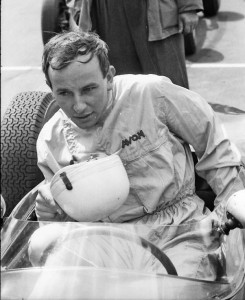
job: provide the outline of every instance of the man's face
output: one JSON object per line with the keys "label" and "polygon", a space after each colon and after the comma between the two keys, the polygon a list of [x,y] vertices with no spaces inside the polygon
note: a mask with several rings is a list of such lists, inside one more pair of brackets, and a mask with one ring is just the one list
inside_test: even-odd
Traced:
{"label": "man's face", "polygon": [[83,129],[91,128],[95,125],[102,119],[108,102],[109,92],[112,88],[112,84],[114,73],[114,69],[111,65],[105,79],[103,77],[97,56],[94,56],[88,63],[82,63],[78,60],[84,62],[90,57],[86,55],[84,56],[79,56],[66,67],[60,70],[54,70],[50,67],[48,72],[52,86],[52,91],[58,104],[70,119],[79,127]]}

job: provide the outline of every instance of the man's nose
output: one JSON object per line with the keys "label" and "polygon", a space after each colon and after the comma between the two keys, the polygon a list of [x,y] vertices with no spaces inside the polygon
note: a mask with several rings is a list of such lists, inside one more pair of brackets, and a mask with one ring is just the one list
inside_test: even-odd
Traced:
{"label": "man's nose", "polygon": [[86,103],[84,97],[80,96],[82,95],[77,95],[76,97],[75,95],[73,108],[76,113],[80,113],[84,111],[86,108]]}

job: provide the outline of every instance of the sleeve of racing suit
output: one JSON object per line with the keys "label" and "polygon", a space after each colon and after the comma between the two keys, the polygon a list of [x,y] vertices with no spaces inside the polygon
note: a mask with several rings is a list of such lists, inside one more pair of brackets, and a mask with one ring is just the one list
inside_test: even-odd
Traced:
{"label": "sleeve of racing suit", "polygon": [[211,107],[201,96],[196,93],[179,87],[175,85],[168,84],[164,98],[167,125],[171,131],[188,143],[195,149],[198,159],[196,166],[197,173],[208,182],[217,196],[215,201],[215,205],[219,204],[223,199],[227,199],[232,193],[245,188],[245,171],[241,161],[241,157],[235,147],[226,136],[224,129]]}
{"label": "sleeve of racing suit", "polygon": [[201,0],[176,0],[176,1],[178,8],[178,12],[181,13],[190,11],[194,11],[198,12],[203,10],[203,1]]}
{"label": "sleeve of racing suit", "polygon": [[[44,176],[46,181],[50,182],[53,176],[62,166],[58,162],[60,156],[66,144],[65,140],[63,138],[63,130],[62,123],[63,125],[62,117],[62,113],[59,109],[55,114],[43,127],[39,134],[36,145],[37,153],[37,157],[38,159],[37,164]],[[59,147],[56,146],[59,145]]]}
{"label": "sleeve of racing suit", "polygon": [[37,147],[36,145],[37,151],[37,157],[38,159],[37,164],[39,168],[43,174],[46,182],[50,182],[53,176],[54,176],[54,172],[52,171],[48,165],[47,159],[48,155],[48,149],[45,143],[39,138],[38,137],[37,143]]}

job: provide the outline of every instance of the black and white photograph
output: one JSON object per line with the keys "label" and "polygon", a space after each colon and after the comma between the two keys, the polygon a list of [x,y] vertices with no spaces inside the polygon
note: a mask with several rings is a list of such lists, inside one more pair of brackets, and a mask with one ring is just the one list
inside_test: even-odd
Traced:
{"label": "black and white photograph", "polygon": [[207,300],[245,300],[245,25],[245,0],[1,0],[1,261],[1,300],[32,300]]}

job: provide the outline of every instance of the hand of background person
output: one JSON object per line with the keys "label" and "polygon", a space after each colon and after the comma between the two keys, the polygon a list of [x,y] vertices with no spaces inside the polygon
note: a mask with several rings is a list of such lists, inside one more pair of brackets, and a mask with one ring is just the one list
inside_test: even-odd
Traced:
{"label": "hand of background person", "polygon": [[179,14],[179,32],[183,32],[185,34],[191,33],[197,26],[198,24],[199,18],[196,12],[194,11],[189,11],[191,12],[186,12]]}
{"label": "hand of background person", "polygon": [[38,221],[61,221],[65,219],[67,215],[66,214],[57,204],[53,198],[50,189],[50,183],[45,183],[39,188],[38,193],[36,200],[35,210]]}

